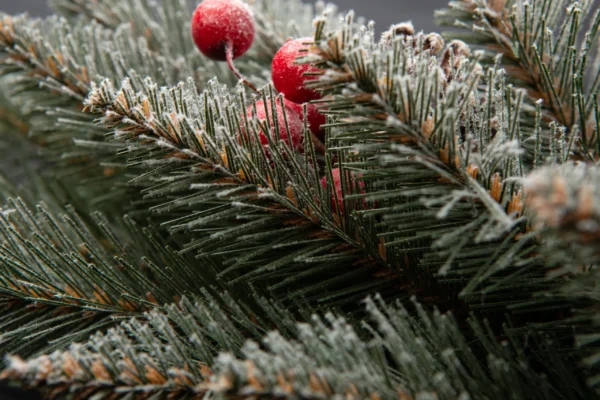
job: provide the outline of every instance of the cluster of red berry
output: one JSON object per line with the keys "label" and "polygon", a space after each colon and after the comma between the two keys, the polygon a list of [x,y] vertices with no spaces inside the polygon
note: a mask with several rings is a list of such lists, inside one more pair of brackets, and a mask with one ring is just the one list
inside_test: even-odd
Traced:
{"label": "cluster of red berry", "polygon": [[[310,48],[311,38],[289,39],[275,54],[272,64],[272,80],[276,89],[284,95],[283,110],[280,102],[276,103],[276,120],[279,127],[286,127],[286,116],[289,130],[289,139],[287,129],[280,129],[281,139],[298,151],[302,151],[304,131],[304,105],[306,105],[306,124],[318,143],[324,141],[324,131],[322,127],[326,120],[325,115],[319,112],[318,106],[309,102],[320,98],[321,94],[314,90],[305,86],[305,81],[317,78],[318,70],[314,65],[297,63],[297,59],[306,55]],[[192,36],[198,48],[203,54],[212,59],[227,62],[232,72],[252,89],[257,90],[235,67],[233,60],[243,55],[252,45],[255,34],[255,24],[249,7],[240,0],[204,0],[194,12],[192,23]],[[270,126],[274,126],[274,119],[268,105],[262,100],[256,103],[256,116],[262,123],[271,115]],[[338,198],[337,206],[339,211],[343,211],[340,170],[334,168],[332,176],[334,181],[332,187]],[[260,141],[263,146],[267,146],[269,142],[265,132],[260,131]],[[254,105],[247,108],[248,117],[252,117]],[[327,179],[323,176],[322,185],[327,188]]]}

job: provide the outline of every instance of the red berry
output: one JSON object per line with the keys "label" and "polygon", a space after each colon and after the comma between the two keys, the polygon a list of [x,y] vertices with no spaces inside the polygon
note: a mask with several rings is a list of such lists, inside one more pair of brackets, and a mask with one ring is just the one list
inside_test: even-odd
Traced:
{"label": "red berry", "polygon": [[[319,112],[320,107],[314,104],[308,103],[307,106],[307,119],[308,127],[313,134],[320,140],[323,141],[325,136],[325,129],[320,127],[326,123],[326,116]],[[303,120],[304,115],[303,104],[291,103],[295,109]]]}
{"label": "red berry", "polygon": [[295,60],[299,57],[306,56],[309,47],[303,43],[311,42],[311,38],[301,38],[287,41],[279,50],[274,57],[272,65],[272,79],[275,86],[278,91],[284,94],[287,99],[296,103],[303,103],[318,99],[322,96],[318,92],[305,86],[305,81],[315,79],[318,77],[313,75],[306,76],[305,73],[318,72],[319,69],[309,64],[298,64]]}
{"label": "red berry", "polygon": [[309,104],[307,110],[307,116],[309,127],[312,133],[314,133],[320,140],[324,140],[325,134],[325,129],[321,127],[326,123],[326,116],[319,111],[319,107],[313,104]]}
{"label": "red berry", "polygon": [[222,61],[226,60],[226,45],[232,45],[233,58],[240,57],[251,47],[255,33],[254,20],[247,5],[239,0],[204,0],[196,9],[193,15],[191,32],[195,43],[203,54],[212,59]]}
{"label": "red berry", "polygon": [[[277,122],[279,127],[280,135],[280,139],[288,144],[291,137],[291,145],[294,149],[301,150],[303,143],[303,125],[302,118],[292,106],[292,103],[284,99],[285,115],[286,116],[289,130],[289,138],[286,128],[286,120],[279,100],[276,101]],[[267,108],[265,108],[265,102],[262,100],[256,103],[256,116],[262,124],[266,123],[268,112],[271,132],[270,135],[271,139],[275,130],[271,102],[267,102]],[[269,142],[265,132],[261,129],[259,136],[259,140],[263,146],[267,146]],[[254,108],[252,105],[247,108],[247,114],[249,118],[253,118]]]}
{"label": "red berry", "polygon": [[[341,214],[344,212],[344,208],[342,187],[341,172],[339,168],[332,169],[333,184],[333,188],[335,191],[335,196],[332,192],[331,205],[332,203],[332,209],[336,210],[336,204],[335,200],[337,195],[337,207]],[[325,175],[321,180],[321,184],[326,191],[328,184],[328,175]],[[350,192],[350,182],[347,180],[352,178],[351,174],[347,174],[345,177],[347,188],[346,193]],[[365,193],[364,188],[364,182],[359,181],[358,186],[361,188],[360,193],[363,194]],[[366,208],[367,205],[365,200],[363,198],[363,206]]]}

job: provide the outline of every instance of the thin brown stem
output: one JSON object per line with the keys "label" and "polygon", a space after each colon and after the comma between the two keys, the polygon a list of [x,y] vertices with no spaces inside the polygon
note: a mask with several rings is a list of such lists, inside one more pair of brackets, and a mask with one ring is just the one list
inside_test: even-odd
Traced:
{"label": "thin brown stem", "polygon": [[229,68],[236,77],[244,83],[244,84],[255,92],[259,92],[256,86],[252,83],[238,70],[234,63],[233,58],[234,60],[233,53],[233,46],[230,41],[226,46],[226,60]]}

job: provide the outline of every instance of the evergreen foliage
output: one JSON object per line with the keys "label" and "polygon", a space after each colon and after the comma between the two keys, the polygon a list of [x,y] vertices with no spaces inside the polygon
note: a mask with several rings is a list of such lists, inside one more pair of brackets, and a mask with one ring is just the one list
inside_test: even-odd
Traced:
{"label": "evergreen foliage", "polygon": [[[453,1],[437,14],[441,23],[459,27],[448,34],[414,32],[411,24],[395,24],[378,39],[373,26],[320,2],[315,9],[296,0],[249,0],[258,28],[252,49],[237,61],[239,70],[261,89],[253,94],[223,66],[198,54],[189,33],[193,4],[185,0],[51,0],[58,15],[44,19],[0,14],[0,143],[7,153],[0,188],[0,351],[7,357],[1,380],[42,392],[45,397],[73,399],[299,398],[318,399],[593,399],[600,388],[599,262],[600,258],[600,118],[597,99],[600,88],[599,10],[592,0],[473,0]],[[258,120],[255,105],[262,100],[271,114],[283,100],[270,83],[270,61],[287,36],[315,38],[307,55],[299,60],[319,67],[318,77],[307,84],[325,94],[317,103],[327,117],[324,148],[306,131],[301,153],[280,138],[289,135],[289,126],[274,119]],[[334,167],[341,170],[341,199],[332,179]],[[260,142],[260,132],[272,131],[267,148]]]}
{"label": "evergreen foliage", "polygon": [[[224,310],[184,299],[179,305],[168,306],[164,313],[153,313],[147,316],[148,323],[144,324],[134,319],[102,335],[94,335],[86,345],[73,345],[66,351],[41,356],[26,363],[21,358],[11,358],[4,377],[16,378],[34,386],[41,385],[55,395],[63,393],[69,398],[109,398],[117,392],[129,398],[172,396],[179,398],[203,398],[206,394],[219,398],[275,398],[284,397],[313,399],[342,397],[357,398],[415,398],[466,399],[474,397],[492,399],[520,398],[537,399],[578,398],[577,388],[559,386],[564,376],[554,376],[560,382],[552,388],[547,377],[538,375],[528,366],[528,360],[518,353],[511,344],[498,343],[485,326],[473,321],[470,327],[477,338],[476,342],[466,340],[451,315],[432,314],[416,304],[416,319],[400,303],[388,307],[379,299],[366,299],[365,305],[369,319],[356,329],[346,320],[333,314],[312,317],[311,322],[294,325],[292,315],[263,300],[270,319],[278,322],[280,330],[265,334],[241,309],[232,313],[238,320],[223,318]],[[551,367],[572,378],[570,372],[547,350],[538,356]],[[478,359],[474,352],[483,350],[488,353],[487,359]],[[176,328],[186,333],[186,340],[177,335]],[[228,350],[213,356],[214,349]],[[487,392],[479,396],[484,385]]]}

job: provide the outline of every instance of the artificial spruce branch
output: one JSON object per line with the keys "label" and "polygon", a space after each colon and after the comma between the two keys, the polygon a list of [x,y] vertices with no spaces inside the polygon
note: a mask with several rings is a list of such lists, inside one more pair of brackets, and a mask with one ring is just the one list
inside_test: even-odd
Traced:
{"label": "artificial spruce branch", "polygon": [[[33,20],[23,16],[15,17],[3,15],[1,19],[0,48],[2,55],[1,73],[6,76],[5,81],[10,83],[12,105],[2,109],[7,112],[16,107],[27,120],[29,138],[43,148],[43,160],[55,164],[55,177],[73,192],[70,200],[85,193],[86,198],[77,204],[86,210],[98,208],[97,204],[105,204],[110,195],[124,191],[116,186],[123,180],[121,165],[125,162],[114,155],[114,150],[93,155],[90,150],[83,151],[75,148],[72,142],[74,138],[94,142],[102,141],[104,132],[94,127],[91,116],[81,113],[82,101],[89,91],[93,80],[109,75],[120,80],[124,75],[123,66],[131,62],[123,59],[123,54],[128,54],[140,64],[140,60],[154,60],[145,71],[149,73],[157,68],[156,57],[151,56],[144,41],[138,41],[134,47],[128,40],[129,33],[125,27],[117,35],[96,24],[69,25],[64,19]],[[112,207],[105,207],[104,211],[129,209],[127,200],[119,204],[113,203]],[[105,200],[94,203],[88,199],[101,199]],[[131,48],[137,48],[134,56],[131,52]]]}
{"label": "artificial spruce branch", "polygon": [[[184,76],[201,77],[185,63],[178,62],[183,57],[170,47],[161,49],[168,54],[163,55],[150,48],[146,38],[135,39],[136,32],[130,25],[120,25],[113,30],[105,28],[101,24],[84,21],[69,22],[61,18],[38,20],[22,16],[2,16],[0,40],[0,50],[3,55],[1,74],[9,76],[18,106],[29,121],[29,136],[42,146],[43,160],[55,164],[55,175],[62,184],[67,197],[80,211],[101,210],[120,219],[122,212],[130,211],[139,191],[127,187],[126,158],[117,155],[114,147],[98,145],[104,140],[105,131],[96,127],[93,122],[93,116],[81,112],[83,101],[91,89],[91,83],[108,77],[117,81],[127,77],[133,82],[143,82],[139,74],[152,75],[159,71],[168,71],[169,76],[160,73],[156,80],[162,84],[175,83]],[[202,70],[209,76],[215,75],[214,71],[209,68]],[[15,106],[6,108],[7,116],[16,115],[9,110]],[[128,65],[137,65],[134,72]],[[48,32],[52,33],[48,38],[44,35]]]}
{"label": "artificial spruce branch", "polygon": [[[27,73],[32,78],[45,83],[41,86],[82,102],[89,92],[91,82],[107,78],[118,80],[128,77],[134,82],[141,82],[140,76],[153,75],[157,71],[165,71],[155,78],[164,84],[175,84],[184,77],[193,76],[194,71],[185,64],[177,61],[185,54],[162,54],[152,50],[144,37],[137,37],[132,27],[127,25],[120,25],[114,31],[97,23],[82,21],[68,21],[63,18],[32,19],[25,16],[11,16],[3,15],[0,27],[0,43],[2,52],[6,54],[3,63],[8,72],[20,70]],[[208,76],[214,75],[214,71],[205,71]],[[136,64],[135,71],[127,66]],[[48,37],[43,37],[46,32],[53,33]]]}
{"label": "artificial spruce branch", "polygon": [[[277,138],[282,127],[256,127],[257,121],[239,114],[246,104],[217,84],[200,96],[191,82],[172,89],[159,89],[149,80],[143,93],[136,93],[126,82],[120,90],[114,89],[110,81],[106,81],[91,94],[87,104],[90,111],[103,111],[102,125],[114,131],[113,141],[126,143],[133,159],[152,167],[155,172],[147,177],[156,187],[147,191],[149,196],[173,195],[179,191],[199,190],[198,195],[185,195],[185,202],[169,202],[156,208],[165,218],[164,224],[172,233],[184,229],[196,236],[188,247],[202,257],[223,255],[223,278],[232,273],[231,282],[246,281],[264,284],[275,293],[293,282],[296,290],[278,298],[288,301],[299,295],[321,302],[354,300],[356,293],[368,290],[372,284],[380,288],[395,287],[434,302],[449,298],[457,280],[471,279],[463,289],[463,296],[468,303],[492,310],[507,310],[495,301],[510,292],[514,305],[530,306],[548,269],[539,257],[535,234],[528,232],[520,204],[511,212],[509,201],[503,200],[498,165],[507,162],[519,176],[506,176],[511,180],[521,176],[518,148],[501,140],[507,128],[516,124],[514,109],[505,112],[513,117],[494,131],[497,140],[485,140],[488,124],[471,127],[476,144],[490,146],[471,156],[482,176],[473,176],[472,170],[443,158],[437,141],[427,145],[420,131],[407,129],[393,135],[400,141],[404,135],[408,136],[401,146],[370,136],[367,129],[337,138],[333,125],[329,145],[335,152],[338,160],[345,160],[365,184],[365,193],[359,193],[358,184],[351,184],[344,200],[344,209],[351,211],[341,215],[330,204],[331,193],[321,189],[316,178],[310,178],[321,167],[311,156],[310,143],[306,143],[307,156],[296,156],[284,142],[271,142],[267,153],[256,136],[259,129],[275,129]],[[401,269],[405,275],[394,276],[383,270],[385,279],[338,290],[335,285],[347,278],[339,274],[334,281],[321,281],[319,287],[305,281],[304,277],[314,278],[323,272],[321,261],[327,259],[331,265],[336,258],[319,256],[319,251],[339,251],[339,237],[355,248],[371,249],[387,263],[389,270]],[[394,241],[391,253],[384,246],[370,245],[375,235],[392,231],[401,216],[403,224],[417,221],[431,235]],[[446,249],[451,261],[441,264],[439,256],[421,255],[423,245],[432,246],[431,237],[439,240],[433,248]],[[449,192],[458,197],[453,209],[441,210],[430,196],[441,196]],[[428,264],[448,267],[441,279],[448,286],[439,285],[427,270]],[[366,116],[361,127],[369,126],[387,140],[377,118]],[[309,228],[297,230],[300,222],[335,235],[316,238]],[[462,123],[443,127],[440,135],[460,135]],[[229,217],[232,207],[238,207],[236,220],[223,224],[213,216]],[[165,148],[159,154],[161,161],[145,152],[147,148]],[[416,199],[410,203],[412,216],[401,206],[409,195]],[[460,81],[460,74],[456,73],[454,85],[459,89],[472,86]],[[356,241],[347,233],[362,221]],[[331,100],[327,106],[341,115],[342,106]],[[565,310],[571,303],[561,299],[554,306]],[[356,161],[342,151],[354,152],[365,159]],[[502,102],[472,112],[488,113]],[[245,208],[252,210],[239,223],[240,212]],[[363,223],[378,215],[384,223]],[[346,275],[352,279],[366,270],[359,269]],[[284,232],[290,234],[274,243],[272,238]],[[444,218],[452,222],[434,231]],[[168,220],[168,214],[180,214],[179,220]],[[324,214],[323,209],[334,211],[334,219]],[[313,297],[316,287],[328,290]],[[510,219],[508,229],[502,227],[503,218]],[[220,244],[223,237],[230,241],[225,248]],[[355,252],[340,260],[356,259]],[[442,116],[445,104],[436,104]],[[244,255],[250,243],[255,251]],[[518,276],[520,292],[513,290]],[[469,150],[456,151],[458,159]],[[345,140],[352,145],[331,145]],[[405,173],[414,175],[398,176],[399,168]],[[461,236],[460,248],[453,240]],[[548,319],[554,323],[557,317],[549,314]],[[291,252],[278,253],[279,246]],[[268,103],[278,100],[266,95]],[[390,218],[400,209],[398,219]],[[287,273],[283,282],[277,275]],[[459,207],[466,198],[468,207]],[[516,181],[512,194],[520,188]],[[408,276],[414,281],[404,285]],[[390,116],[378,119],[390,122]],[[432,170],[426,174],[423,165]],[[392,179],[391,186],[382,184]],[[496,116],[502,121],[506,114]],[[396,297],[398,293],[383,293]]]}
{"label": "artificial spruce branch", "polygon": [[[13,157],[29,161],[25,135],[42,145],[44,173],[29,170],[23,183],[33,194],[24,196],[1,180],[0,250],[0,350],[12,353],[1,379],[40,390],[49,398],[142,399],[258,398],[359,399],[576,399],[597,397],[600,386],[600,347],[598,339],[599,183],[596,162],[600,149],[597,95],[600,84],[598,40],[600,12],[593,13],[593,1],[544,0],[540,1],[455,0],[440,18],[473,29],[446,44],[440,35],[417,33],[410,23],[395,24],[376,41],[374,25],[359,26],[351,12],[341,19],[333,6],[316,5],[321,17],[297,0],[248,0],[256,34],[252,48],[232,66],[260,89],[251,95],[224,66],[196,53],[190,31],[191,5],[188,1],[52,0],[61,18],[0,17],[0,86],[10,88],[0,99],[0,147],[14,149]],[[289,36],[306,36],[314,34],[297,62],[313,64],[305,84],[323,95],[312,104],[285,106],[292,99],[274,78],[274,88],[268,81],[273,55]],[[324,146],[314,141],[310,112],[326,114]],[[305,121],[301,144],[292,133],[292,110],[303,109]]]}
{"label": "artificial spruce branch", "polygon": [[[89,115],[77,112],[81,109],[81,101],[88,93],[92,84],[108,77],[117,83],[128,77],[134,86],[141,88],[142,76],[152,76],[157,83],[172,85],[188,77],[193,77],[197,85],[202,86],[210,77],[219,76],[221,80],[233,83],[230,73],[223,67],[201,56],[194,48],[189,33],[189,19],[192,9],[186,1],[175,2],[167,12],[145,2],[93,2],[61,1],[54,5],[68,15],[73,12],[87,15],[91,22],[84,18],[68,20],[54,17],[43,20],[32,19],[24,16],[2,16],[0,43],[0,53],[4,54],[1,74],[17,76],[11,85],[29,121],[29,135],[44,146],[44,159],[57,163],[57,174],[69,192],[75,185],[84,187],[68,195],[82,199],[76,203],[87,211],[101,209],[107,213],[129,212],[137,191],[127,187],[124,157],[115,156],[115,148],[97,145],[103,138],[105,132],[95,127]],[[291,34],[306,33],[302,31],[312,18],[312,9],[299,1],[274,3],[269,1],[255,3],[259,32],[250,62],[237,63],[245,74],[253,74],[257,82],[263,83],[262,70],[279,45]],[[302,27],[287,24],[288,15],[302,16]],[[15,123],[12,113],[1,111]]]}
{"label": "artificial spruce branch", "polygon": [[[94,335],[85,344],[74,345],[69,349],[38,357],[26,363],[20,358],[9,359],[10,367],[4,371],[3,378],[18,381],[34,388],[45,383],[49,396],[61,395],[70,398],[87,398],[92,395],[98,398],[146,398],[151,395],[173,398],[202,398],[225,381],[226,375],[216,380],[210,368],[219,352],[228,352],[240,356],[247,337],[261,340],[266,325],[277,329],[286,336],[296,334],[296,322],[292,314],[264,299],[257,297],[253,299],[260,309],[262,315],[254,314],[249,306],[242,304],[224,292],[217,299],[204,290],[201,297],[193,299],[184,297],[179,303],[165,306],[163,310],[146,314],[142,319],[131,319],[101,335]],[[191,340],[184,340],[182,334],[186,335]]]}
{"label": "artificial spruce branch", "polygon": [[[413,35],[402,30],[395,38],[395,27],[378,45],[369,31],[361,35],[353,29],[350,18],[344,29],[327,33],[323,23],[318,22],[316,43],[320,57],[307,59],[323,66],[326,71],[313,86],[332,96],[323,102],[329,108],[331,133],[328,145],[349,170],[360,172],[365,182],[365,196],[378,202],[378,210],[363,212],[366,217],[380,216],[384,226],[400,238],[385,244],[403,251],[429,243],[424,255],[411,251],[413,265],[438,269],[437,279],[449,285],[469,280],[458,288],[472,310],[500,310],[506,307],[526,314],[544,308],[562,310],[562,315],[552,312],[540,317],[540,329],[556,333],[565,319],[577,327],[575,333],[588,339],[582,353],[574,348],[575,357],[584,357],[588,362],[591,383],[596,381],[595,342],[590,340],[598,326],[589,319],[597,305],[591,295],[577,295],[577,289],[586,277],[571,279],[569,270],[556,267],[575,264],[561,245],[556,247],[539,224],[534,232],[524,205],[523,178],[531,162],[536,169],[544,162],[561,164],[570,156],[569,144],[563,135],[552,138],[550,145],[544,143],[541,125],[537,124],[530,138],[520,136],[522,95],[508,87],[503,69],[492,68],[481,79],[472,72],[478,69],[464,43],[452,41],[438,60],[434,55],[442,49],[435,35]],[[535,172],[527,181],[536,183],[538,194],[530,193],[532,200],[543,204],[548,198],[548,191],[539,192],[544,180]],[[585,180],[571,178],[572,191],[589,193],[594,184],[584,185]],[[516,317],[510,330],[518,336],[525,331]],[[470,204],[468,216],[459,213],[464,202]],[[591,213],[591,205],[582,211],[574,204],[574,212]],[[584,270],[597,261],[588,256]],[[545,206],[546,217],[558,211]],[[527,149],[525,141],[535,142],[533,149]],[[556,231],[565,232],[570,228],[561,225]],[[507,295],[511,298],[510,304],[503,302]],[[433,171],[430,176],[424,175],[424,170]],[[593,203],[589,194],[586,205]],[[557,262],[556,253],[564,257]]]}
{"label": "artificial spruce branch", "polygon": [[[104,82],[91,93],[86,105],[89,111],[104,113],[99,124],[114,131],[113,141],[123,143],[135,162],[148,168],[148,172],[137,179],[150,183],[145,193],[148,198],[173,196],[173,200],[164,201],[148,211],[173,233],[186,231],[192,233],[191,240],[184,248],[203,257],[219,257],[223,259],[223,269],[219,275],[232,281],[260,282],[273,290],[286,293],[284,297],[306,296],[324,301],[346,301],[376,287],[388,294],[398,284],[395,272],[382,257],[378,245],[365,246],[355,232],[346,230],[337,214],[332,214],[330,198],[321,187],[316,174],[320,168],[308,134],[305,143],[306,156],[299,156],[283,141],[273,140],[265,151],[258,138],[259,124],[238,111],[246,108],[236,96],[214,81],[208,91],[198,94],[192,82],[170,89],[160,89],[148,79],[144,92],[136,93],[127,82],[117,91],[109,80]],[[266,102],[273,105],[279,98],[267,94]],[[275,138],[286,126],[268,128],[276,131]],[[318,285],[312,285],[316,276],[324,277]],[[329,295],[323,297],[319,290],[331,290]]]}
{"label": "artificial spruce branch", "polygon": [[[17,357],[7,360],[10,366],[2,375],[2,379],[18,382],[23,386],[32,388],[43,387],[47,398],[61,397],[71,399],[86,399],[92,397],[99,399],[144,399],[151,395],[160,398],[202,399],[207,391],[193,389],[204,379],[196,379],[189,371],[191,366],[178,363],[179,368],[172,365],[167,369],[163,367],[166,356],[171,360],[179,360],[180,354],[154,344],[153,350],[160,351],[161,362],[152,358],[149,354],[138,350],[122,330],[110,330],[105,336],[95,336],[85,346],[73,345],[68,352],[58,352],[33,359],[28,363]],[[131,326],[139,329],[139,325],[134,321]],[[138,330],[143,335],[146,330]],[[119,356],[120,351],[124,351],[123,355]]]}
{"label": "artificial spruce branch", "polygon": [[[544,124],[554,122],[568,129],[567,135],[575,139],[579,150],[573,155],[578,158],[597,157],[598,143],[597,118],[594,105],[600,82],[597,45],[600,23],[600,12],[594,9],[594,1],[575,2],[570,0],[537,2],[477,0],[450,1],[450,9],[438,12],[441,22],[448,25],[453,23],[462,28],[472,29],[472,33],[460,34],[448,34],[460,37],[476,46],[487,48],[490,54],[490,62],[497,52],[503,56],[503,65],[514,84],[526,89],[531,102],[543,100]],[[551,130],[544,134],[552,141]]]}
{"label": "artificial spruce branch", "polygon": [[8,199],[0,220],[0,289],[7,318],[3,322],[3,336],[2,349],[24,355],[60,348],[73,341],[86,339],[91,333],[115,324],[118,319],[132,316],[173,301],[186,293],[198,293],[199,288],[196,283],[215,284],[202,270],[194,270],[189,262],[164,245],[156,234],[148,230],[143,230],[127,217],[120,227],[111,226],[100,214],[91,215],[92,223],[85,221],[70,207],[62,208],[52,203],[39,205],[36,210],[28,207],[22,199]]}
{"label": "artificial spruce branch", "polygon": [[[326,21],[318,21],[316,41],[318,57],[307,58],[326,69],[320,80],[311,81],[312,85],[330,96],[323,101],[332,117],[331,133],[328,144],[343,168],[360,173],[366,184],[364,196],[377,202],[379,209],[362,211],[366,219],[382,218],[376,225],[384,228],[377,232],[389,255],[406,253],[409,257],[405,268],[435,268],[441,279],[452,276],[470,281],[463,289],[463,295],[476,294],[474,300],[482,294],[481,289],[511,268],[505,257],[506,253],[519,254],[522,266],[535,261],[535,245],[524,224],[522,192],[518,179],[523,176],[524,155],[517,126],[520,117],[521,94],[507,87],[503,70],[491,69],[484,76],[477,61],[463,42],[453,41],[445,49],[439,35],[397,33],[395,27],[377,44],[371,31],[359,33],[350,16],[343,29],[326,32]],[[488,247],[502,250],[479,253],[480,248]],[[473,269],[475,258],[485,268]]]}
{"label": "artificial spruce branch", "polygon": [[[242,329],[256,330],[251,321],[239,323],[223,318],[226,314],[218,308],[209,309],[202,303],[184,299],[181,304],[170,306],[167,314],[155,313],[147,315],[147,323],[131,320],[103,335],[97,335],[85,344],[72,346],[69,350],[26,361],[11,358],[3,378],[35,387],[43,385],[47,394],[73,399],[94,395],[99,399],[164,397],[241,399],[250,398],[284,398],[333,399],[342,396],[349,399],[379,398],[384,399],[428,398],[449,399],[479,398],[492,399],[538,399],[577,398],[579,387],[562,387],[572,378],[569,373],[549,379],[535,373],[511,344],[499,345],[491,338],[483,325],[473,321],[472,327],[476,340],[469,344],[451,315],[428,312],[416,303],[420,318],[411,317],[407,309],[398,304],[386,305],[379,299],[365,301],[367,320],[355,327],[351,321],[331,313],[313,316],[309,323],[298,324],[283,313],[269,314],[281,329],[266,334],[255,332],[253,341],[238,340]],[[538,360],[547,363],[549,371],[564,371],[560,361],[540,352]],[[480,362],[473,351],[475,347],[488,354],[487,361]],[[218,332],[210,327],[217,321],[230,329]],[[212,353],[212,343],[230,348]],[[183,329],[190,341],[176,334],[176,329]]]}

